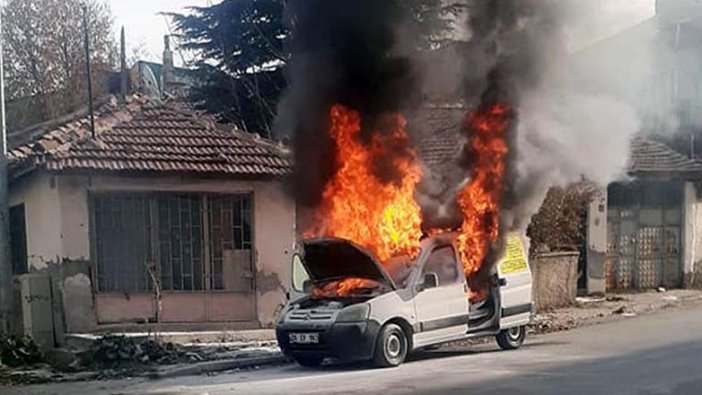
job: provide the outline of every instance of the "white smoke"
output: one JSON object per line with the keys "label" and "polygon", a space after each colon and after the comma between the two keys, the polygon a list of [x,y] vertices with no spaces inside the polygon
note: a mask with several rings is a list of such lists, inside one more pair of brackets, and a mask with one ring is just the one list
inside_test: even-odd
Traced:
{"label": "white smoke", "polygon": [[[482,16],[471,23],[486,31],[485,25],[492,26],[486,30],[494,37],[489,40],[499,49],[495,52],[494,65],[506,64],[513,81],[508,82],[517,101],[518,123],[515,143],[517,154],[506,216],[508,227],[524,228],[539,208],[550,187],[564,185],[586,179],[602,187],[626,176],[631,138],[642,131],[644,115],[654,108],[660,112],[661,106],[648,93],[653,75],[655,23],[645,21],[618,34],[574,53],[572,49],[581,43],[595,41],[601,32],[593,28],[592,37],[583,36],[583,26],[598,26],[597,21],[588,19],[606,18],[607,7],[603,1],[561,0],[519,0],[494,2],[495,7],[490,8],[489,1],[470,2]],[[578,43],[573,43],[573,32],[579,32]]]}
{"label": "white smoke", "polygon": [[[646,19],[652,12],[652,5],[641,0],[575,0],[457,0],[464,4],[465,15],[454,15],[454,39],[460,43],[416,60],[423,75],[423,95],[428,102],[462,102],[466,109],[475,109],[487,87],[487,74],[499,68],[505,77],[499,88],[509,92],[518,115],[515,137],[511,144],[516,151],[504,213],[507,226],[523,229],[538,210],[549,188],[587,179],[603,187],[613,181],[625,178],[631,138],[645,127],[644,114],[670,114],[669,104],[650,92],[655,75],[654,60],[662,51],[654,45],[658,24]],[[455,162],[438,170],[442,175],[430,174],[418,191],[418,198],[427,216],[451,213],[452,191],[460,190],[457,185],[468,174]],[[461,133],[460,125],[456,125],[456,133]]]}

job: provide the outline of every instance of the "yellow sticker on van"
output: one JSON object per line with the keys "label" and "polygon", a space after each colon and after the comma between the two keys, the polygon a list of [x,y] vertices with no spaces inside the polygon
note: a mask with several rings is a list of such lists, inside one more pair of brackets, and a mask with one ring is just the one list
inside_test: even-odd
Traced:
{"label": "yellow sticker on van", "polygon": [[507,236],[505,253],[499,264],[499,268],[502,275],[512,274],[528,270],[527,264],[528,265],[526,256],[520,236],[515,234],[511,234]]}

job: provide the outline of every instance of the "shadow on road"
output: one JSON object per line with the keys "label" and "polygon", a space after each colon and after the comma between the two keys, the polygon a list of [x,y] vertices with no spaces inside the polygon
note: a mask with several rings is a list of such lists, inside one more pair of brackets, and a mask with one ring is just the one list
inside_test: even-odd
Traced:
{"label": "shadow on road", "polygon": [[[445,359],[457,357],[464,357],[470,355],[493,354],[491,353],[510,352],[502,350],[495,346],[488,349],[484,343],[480,345],[459,345],[457,346],[449,345],[442,349],[419,351],[412,353],[407,359],[405,363],[409,364],[438,359]],[[377,369],[369,362],[358,362],[348,363],[331,361],[317,368],[307,368],[297,365],[292,369],[307,372],[335,372],[356,371]],[[521,347],[525,349],[537,348],[545,346],[557,346],[567,344],[567,342],[547,341],[541,341],[532,343],[526,343]]]}
{"label": "shadow on road", "polygon": [[[471,383],[471,395],[517,394],[524,395],[588,395],[601,393],[606,388],[608,394],[645,395],[702,395],[702,369],[700,363],[702,352],[702,342],[687,342],[664,347],[585,362],[546,368],[536,365],[533,370],[526,366],[524,374]],[[430,391],[422,392],[428,394],[466,394],[465,383],[433,387]]]}

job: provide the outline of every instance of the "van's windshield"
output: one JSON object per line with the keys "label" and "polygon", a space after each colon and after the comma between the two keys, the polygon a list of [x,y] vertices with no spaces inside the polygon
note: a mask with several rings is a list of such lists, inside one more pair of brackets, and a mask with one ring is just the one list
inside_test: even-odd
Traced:
{"label": "van's windshield", "polygon": [[338,298],[361,297],[375,297],[391,290],[391,288],[385,284],[371,279],[351,277],[345,277],[317,285],[312,292],[312,296],[316,298]]}

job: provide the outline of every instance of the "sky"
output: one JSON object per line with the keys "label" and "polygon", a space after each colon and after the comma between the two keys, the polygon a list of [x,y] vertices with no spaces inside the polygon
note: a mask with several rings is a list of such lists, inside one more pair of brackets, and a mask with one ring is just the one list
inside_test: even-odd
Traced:
{"label": "sky", "polygon": [[574,17],[573,24],[574,29],[571,33],[571,46],[575,48],[585,46],[614,34],[653,16],[655,12],[655,0],[569,0],[575,3],[588,4],[588,7],[579,7],[580,13]]}
{"label": "sky", "polygon": [[[157,14],[161,12],[184,12],[188,6],[206,6],[211,3],[216,3],[221,0],[106,0],[112,10],[115,20],[115,34],[117,38],[121,27],[125,26],[127,38],[128,58],[132,52],[129,48],[143,48],[141,59],[156,61],[161,61],[163,47],[163,36],[170,33],[169,22],[166,17]],[[575,47],[580,47],[616,33],[653,15],[655,0],[572,0],[572,1],[595,5],[589,8],[597,15],[583,15],[577,18],[578,22],[571,33],[571,38]],[[175,53],[175,62],[181,64],[181,54]]]}
{"label": "sky", "polygon": [[[189,6],[206,6],[210,3],[216,3],[220,0],[106,0],[112,11],[114,18],[115,34],[118,39],[120,27],[125,26],[127,45],[127,56],[130,57],[132,48],[142,48],[144,53],[140,58],[155,61],[161,61],[164,44],[163,37],[170,32],[169,26],[170,20],[164,16],[158,14],[162,12],[186,12]],[[176,63],[181,64],[180,56],[176,52],[175,57]]]}

